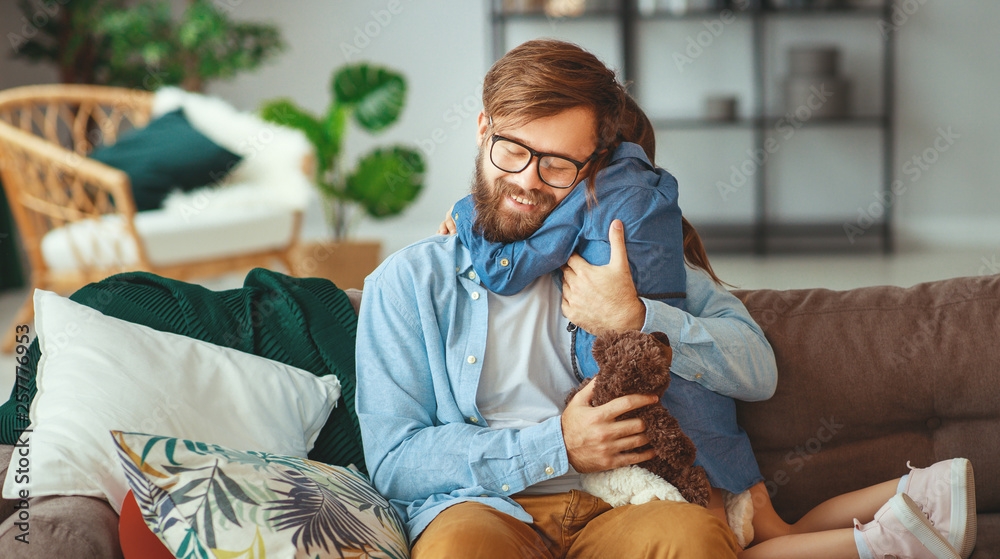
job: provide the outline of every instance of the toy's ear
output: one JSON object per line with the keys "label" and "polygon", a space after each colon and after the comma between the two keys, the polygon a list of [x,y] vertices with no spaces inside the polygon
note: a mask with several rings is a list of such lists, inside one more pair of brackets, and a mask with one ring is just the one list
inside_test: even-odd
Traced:
{"label": "toy's ear", "polygon": [[606,334],[596,337],[592,345],[592,354],[596,361],[599,365],[603,363],[604,355],[609,343],[608,335]]}
{"label": "toy's ear", "polygon": [[668,361],[672,361],[672,349],[670,346],[668,337],[665,333],[661,332],[653,332],[651,335],[654,340],[662,344],[661,350],[663,351],[664,355]]}
{"label": "toy's ear", "polygon": [[663,344],[669,346],[669,338],[665,333],[657,331],[659,332],[653,332],[651,335],[654,339]]}

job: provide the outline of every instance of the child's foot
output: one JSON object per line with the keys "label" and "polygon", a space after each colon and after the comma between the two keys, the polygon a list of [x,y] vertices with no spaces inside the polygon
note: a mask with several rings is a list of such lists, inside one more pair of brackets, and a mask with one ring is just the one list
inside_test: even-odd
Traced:
{"label": "child's foot", "polygon": [[931,522],[963,559],[967,559],[971,554],[976,542],[977,527],[974,478],[971,463],[965,457],[939,462],[927,468],[914,468],[907,464],[911,471],[900,485],[900,491],[910,496]]}
{"label": "child's foot", "polygon": [[943,536],[931,525],[928,519],[910,497],[903,493],[894,495],[876,514],[873,521],[862,526],[855,518],[855,537],[861,559],[877,559],[903,557],[918,559],[959,559],[959,555]]}

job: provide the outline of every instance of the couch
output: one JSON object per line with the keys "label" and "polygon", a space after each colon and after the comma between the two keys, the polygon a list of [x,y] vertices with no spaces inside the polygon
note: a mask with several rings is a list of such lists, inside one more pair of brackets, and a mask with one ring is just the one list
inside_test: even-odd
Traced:
{"label": "couch", "polygon": [[[736,291],[766,334],[776,354],[780,378],[775,396],[768,401],[738,404],[739,421],[747,429],[778,512],[791,522],[828,497],[905,474],[907,460],[918,468],[948,457],[965,456],[972,460],[976,471],[979,537],[974,559],[1000,557],[1000,478],[994,477],[1000,468],[1000,346],[1000,275],[951,279],[908,287],[872,287],[843,291],[819,289]],[[0,555],[9,559],[33,557],[121,558],[117,537],[117,518],[107,503],[91,497],[42,497],[30,501],[30,545],[13,540],[20,532],[14,501],[0,501]],[[6,464],[13,447],[0,447],[0,463]],[[361,299],[359,291],[348,291],[355,304]]]}

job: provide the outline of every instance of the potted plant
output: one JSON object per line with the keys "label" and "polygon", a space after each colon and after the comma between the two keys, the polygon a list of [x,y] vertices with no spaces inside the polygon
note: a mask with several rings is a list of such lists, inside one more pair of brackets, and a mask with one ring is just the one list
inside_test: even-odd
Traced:
{"label": "potted plant", "polygon": [[[320,268],[341,287],[360,287],[364,278],[379,262],[380,243],[348,241],[351,232],[362,217],[378,219],[398,215],[414,201],[422,189],[425,165],[421,153],[404,145],[378,147],[365,154],[350,169],[344,165],[342,147],[349,122],[370,133],[381,132],[397,121],[405,103],[406,83],[402,75],[390,69],[366,63],[345,65],[334,72],[330,85],[332,99],[324,114],[317,116],[303,109],[290,99],[284,98],[267,101],[260,111],[265,120],[301,130],[313,145],[316,159],[314,181],[324,200],[325,214],[331,228],[333,243],[320,243],[307,248],[302,272],[309,274]],[[347,268],[353,265],[356,269],[350,273]]]}
{"label": "potted plant", "polygon": [[207,80],[231,77],[242,71],[252,70],[285,48],[279,30],[271,25],[234,21],[209,0],[190,0],[180,19],[174,20],[170,1],[127,3],[123,0],[83,0],[46,4],[44,13],[35,1],[21,0],[20,7],[27,21],[45,21],[29,38],[20,37],[12,44],[16,56],[33,61],[55,64],[59,69],[61,82],[111,85],[152,90],[165,85],[179,85],[190,91],[201,91]]}

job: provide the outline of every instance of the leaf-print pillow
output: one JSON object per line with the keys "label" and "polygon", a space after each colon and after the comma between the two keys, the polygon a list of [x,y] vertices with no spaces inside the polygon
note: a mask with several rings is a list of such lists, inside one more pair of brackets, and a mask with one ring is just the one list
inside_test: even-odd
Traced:
{"label": "leaf-print pillow", "polygon": [[126,477],[147,525],[178,558],[292,558],[355,557],[399,559],[408,557],[408,543],[403,523],[387,501],[371,486],[365,475],[355,470],[296,457],[231,449],[217,445],[149,434],[111,431]]}

